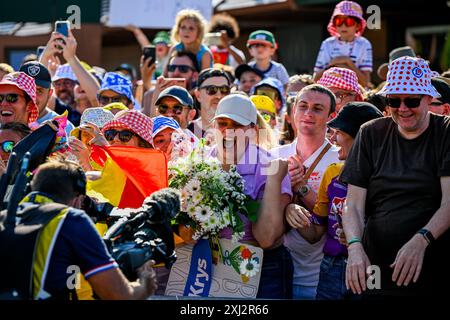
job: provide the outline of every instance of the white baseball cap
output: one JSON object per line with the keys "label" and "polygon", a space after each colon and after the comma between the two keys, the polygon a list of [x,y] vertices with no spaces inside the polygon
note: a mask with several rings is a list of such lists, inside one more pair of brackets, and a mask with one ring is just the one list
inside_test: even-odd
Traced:
{"label": "white baseball cap", "polygon": [[218,118],[227,118],[237,122],[238,123],[245,126],[251,123],[256,124],[257,122],[257,110],[254,104],[250,99],[250,98],[241,94],[230,94],[222,99],[219,103],[213,120],[215,120]]}

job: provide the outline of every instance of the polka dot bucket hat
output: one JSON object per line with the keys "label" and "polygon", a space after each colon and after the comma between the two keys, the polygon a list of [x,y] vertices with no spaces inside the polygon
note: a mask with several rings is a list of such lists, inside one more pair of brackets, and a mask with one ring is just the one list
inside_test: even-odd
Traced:
{"label": "polka dot bucket hat", "polygon": [[389,65],[389,69],[385,86],[377,93],[384,96],[392,94],[416,94],[432,96],[439,99],[440,95],[432,85],[431,82],[432,73],[428,65],[424,59],[406,56],[393,60]]}

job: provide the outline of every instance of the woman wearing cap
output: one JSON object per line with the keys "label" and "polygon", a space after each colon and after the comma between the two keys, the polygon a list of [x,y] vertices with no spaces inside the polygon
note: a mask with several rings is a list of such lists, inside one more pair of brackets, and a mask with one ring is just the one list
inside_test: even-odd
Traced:
{"label": "woman wearing cap", "polygon": [[[214,125],[217,144],[211,151],[211,156],[217,157],[221,162],[224,169],[228,170],[231,165],[236,165],[237,170],[244,180],[246,194],[261,204],[258,214],[258,220],[254,223],[243,216],[245,234],[241,241],[255,245],[264,249],[264,255],[260,283],[257,298],[292,298],[292,280],[293,268],[291,256],[283,244],[283,235],[285,228],[283,215],[286,207],[291,200],[292,193],[289,178],[287,174],[287,161],[273,158],[271,154],[258,146],[260,136],[264,134],[258,131],[256,107],[248,97],[238,94],[233,94],[222,99],[219,103],[214,120]],[[226,228],[219,235],[223,238],[231,239],[231,231]]]}
{"label": "woman wearing cap", "polygon": [[[345,276],[347,253],[346,245],[341,244],[339,238],[343,238],[342,231],[341,217],[344,203],[347,193],[347,185],[339,181],[339,176],[345,163],[331,164],[325,171],[318,191],[317,200],[312,213],[297,204],[290,204],[286,211],[286,219],[290,226],[298,230],[302,237],[311,243],[316,243],[326,233],[326,241],[323,249],[324,255],[321,265],[317,290],[317,299],[330,299],[334,300],[348,298],[352,293],[345,287]],[[333,137],[339,149],[339,160],[346,160],[360,126],[370,120],[383,117],[382,113],[374,106],[365,102],[351,102],[344,106],[336,118],[328,122],[328,126],[334,130]]]}

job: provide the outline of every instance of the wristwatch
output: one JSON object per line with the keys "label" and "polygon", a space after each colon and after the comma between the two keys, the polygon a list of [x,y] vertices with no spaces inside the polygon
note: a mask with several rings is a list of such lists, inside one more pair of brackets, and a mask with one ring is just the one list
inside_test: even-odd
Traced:
{"label": "wristwatch", "polygon": [[421,229],[417,232],[422,235],[428,243],[429,244],[436,240],[435,239],[433,235],[429,230],[425,229]]}
{"label": "wristwatch", "polygon": [[307,195],[311,189],[312,188],[308,185],[306,184],[301,186],[300,186],[296,193],[299,197],[303,197]]}

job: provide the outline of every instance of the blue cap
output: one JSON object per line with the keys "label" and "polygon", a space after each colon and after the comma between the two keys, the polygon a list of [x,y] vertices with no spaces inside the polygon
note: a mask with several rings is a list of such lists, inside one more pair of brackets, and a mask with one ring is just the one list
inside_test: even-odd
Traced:
{"label": "blue cap", "polygon": [[172,86],[168,88],[167,88],[161,92],[157,99],[154,105],[158,105],[163,98],[167,97],[171,97],[177,100],[180,104],[194,108],[194,102],[192,97],[186,89],[182,87],[178,86]]}
{"label": "blue cap", "polygon": [[255,84],[251,90],[250,95],[254,95],[256,91],[256,89],[262,86],[268,86],[273,88],[278,91],[279,97],[280,97],[282,101],[282,105],[284,106],[286,102],[285,99],[285,92],[283,84],[278,79],[271,77],[267,77],[262,80],[256,84]]}
{"label": "blue cap", "polygon": [[176,131],[181,131],[181,129],[177,121],[172,118],[163,116],[159,116],[152,118],[153,122],[153,129],[152,136],[155,137],[158,133],[167,128],[171,128],[175,130]]}
{"label": "blue cap", "polygon": [[101,94],[103,91],[110,90],[127,97],[130,101],[135,102],[132,91],[132,85],[131,81],[124,76],[120,74],[113,72],[109,72],[105,74],[105,75],[102,81],[102,85],[98,93]]}

